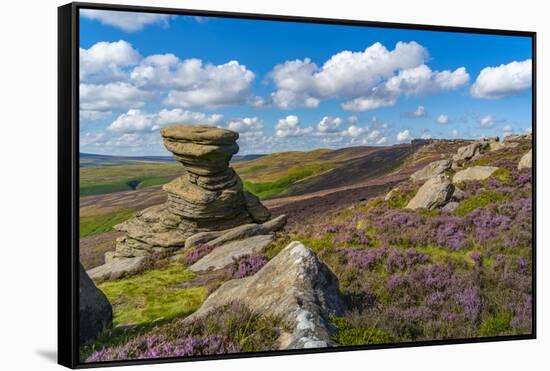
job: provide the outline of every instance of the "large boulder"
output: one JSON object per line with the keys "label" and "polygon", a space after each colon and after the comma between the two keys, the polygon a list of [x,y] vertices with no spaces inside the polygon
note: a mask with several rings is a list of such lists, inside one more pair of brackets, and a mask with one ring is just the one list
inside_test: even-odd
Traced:
{"label": "large boulder", "polygon": [[104,294],[97,288],[80,263],[79,266],[79,341],[81,344],[94,339],[105,329],[110,327],[112,323],[113,314],[111,305]]}
{"label": "large boulder", "polygon": [[532,150],[530,150],[524,155],[523,155],[518,164],[518,168],[519,170],[528,168],[532,168]]}
{"label": "large boulder", "polygon": [[262,252],[274,239],[274,235],[259,235],[239,240],[233,241],[217,247],[188,268],[195,272],[203,271],[211,269],[216,270],[225,267],[233,262],[233,260],[246,255],[250,255]]}
{"label": "large boulder", "polygon": [[499,169],[498,167],[488,166],[473,166],[457,172],[453,177],[453,183],[457,184],[465,181],[480,180],[484,180],[491,176],[493,173]]}
{"label": "large boulder", "polygon": [[190,322],[207,314],[218,307],[234,301],[242,302],[252,310],[267,315],[278,317],[287,325],[291,332],[282,334],[280,340],[280,349],[317,348],[337,345],[330,339],[335,329],[329,320],[329,314],[340,315],[346,307],[340,295],[338,279],[330,270],[312,251],[299,242],[291,243],[254,275],[241,279],[231,280],[225,283],[208,297],[199,310],[185,320]]}
{"label": "large boulder", "polygon": [[432,162],[423,168],[419,170],[412,174],[410,178],[415,181],[426,180],[435,176],[443,173],[451,168],[452,161],[448,159],[441,160]]}
{"label": "large boulder", "polygon": [[440,174],[426,181],[419,189],[414,197],[408,203],[405,208],[410,209],[417,209],[421,208],[432,209],[438,208],[444,206],[450,199],[454,190],[454,186],[446,175]]}
{"label": "large boulder", "polygon": [[481,151],[489,146],[489,142],[483,140],[481,141],[477,141],[465,146],[459,148],[456,153],[453,157],[453,161],[459,164],[464,163],[462,162],[468,161],[480,154]]}

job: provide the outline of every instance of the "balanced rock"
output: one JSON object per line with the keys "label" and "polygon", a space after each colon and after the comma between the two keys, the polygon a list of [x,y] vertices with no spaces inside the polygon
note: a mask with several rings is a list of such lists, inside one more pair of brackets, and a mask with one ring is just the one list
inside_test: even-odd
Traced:
{"label": "balanced rock", "polygon": [[241,179],[229,165],[230,158],[238,151],[238,133],[229,130],[203,125],[175,125],[160,129],[165,146],[183,166],[185,174],[164,185],[163,189],[167,194],[167,200],[164,204],[151,207],[137,214],[135,218],[117,225],[113,228],[127,233],[117,240],[115,253],[113,259],[124,259],[150,255],[157,252],[171,252],[184,247],[187,238],[201,232],[223,231],[243,225],[267,222],[270,218],[270,213],[254,195],[244,191]]}
{"label": "balanced rock", "polygon": [[340,295],[338,279],[330,270],[312,251],[299,242],[291,243],[255,274],[246,278],[231,280],[225,283],[208,297],[199,310],[188,317],[185,321],[191,321],[206,315],[216,308],[234,301],[240,301],[255,312],[277,317],[290,327],[290,333],[282,333],[280,340],[280,349],[313,348],[335,346],[331,336],[335,330],[329,319],[330,314],[340,315],[346,307]]}
{"label": "balanced rock", "polygon": [[79,266],[79,340],[81,344],[94,339],[106,328],[111,327],[113,315],[111,305],[104,294],[97,288],[80,263]]}
{"label": "balanced rock", "polygon": [[495,171],[499,169],[498,167],[488,166],[473,166],[460,171],[459,171],[454,175],[452,180],[455,184],[466,181],[479,180],[484,180],[491,176]]}
{"label": "balanced rock", "polygon": [[532,168],[532,150],[530,150],[524,155],[523,155],[518,164],[518,168],[519,170],[528,168]]}
{"label": "balanced rock", "polygon": [[420,208],[433,209],[444,206],[450,199],[454,191],[454,186],[446,175],[440,174],[426,181],[420,188],[414,196],[405,207],[407,209],[418,209]]}
{"label": "balanced rock", "polygon": [[410,178],[415,181],[424,180],[431,178],[436,175],[441,174],[450,169],[452,164],[452,161],[448,159],[441,160],[432,162],[421,169],[412,174]]}

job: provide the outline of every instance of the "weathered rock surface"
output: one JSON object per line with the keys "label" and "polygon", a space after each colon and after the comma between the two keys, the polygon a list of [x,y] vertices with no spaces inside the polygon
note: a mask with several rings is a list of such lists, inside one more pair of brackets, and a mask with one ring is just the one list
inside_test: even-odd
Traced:
{"label": "weathered rock surface", "polygon": [[408,203],[405,208],[410,209],[417,209],[422,208],[433,209],[444,206],[450,199],[454,190],[454,186],[446,175],[440,174],[426,181],[420,188],[412,199]]}
{"label": "weathered rock surface", "polygon": [[451,212],[459,206],[459,203],[455,201],[451,201],[441,208],[442,211],[447,212]]}
{"label": "weathered rock surface", "polygon": [[505,137],[504,137],[503,141],[507,143],[514,142],[520,142],[528,140],[532,140],[532,134],[516,134],[514,135],[509,135]]}
{"label": "weathered rock surface", "polygon": [[103,293],[95,285],[81,265],[79,263],[79,340],[81,344],[90,340],[94,339],[106,328],[111,326],[113,317],[111,305]]}
{"label": "weathered rock surface", "polygon": [[268,234],[279,230],[284,227],[287,221],[286,215],[281,215],[273,219],[262,224],[247,224],[227,230],[210,232],[202,232],[189,237],[186,241],[185,248],[190,248],[199,244],[203,244],[207,243],[211,246],[218,246],[230,241],[262,234]]}
{"label": "weathered rock surface", "polygon": [[226,304],[232,301],[240,301],[246,305],[252,310],[264,314],[278,317],[291,328],[291,333],[285,333],[281,336],[280,343],[281,349],[313,348],[337,345],[330,339],[334,329],[328,318],[330,314],[340,315],[344,309],[344,303],[339,294],[339,284],[336,277],[325,264],[321,262],[312,251],[299,242],[292,242],[253,276],[229,281],[224,284],[208,297],[199,310],[185,320],[189,321],[204,316],[215,308]]}
{"label": "weathered rock surface", "polygon": [[190,270],[195,272],[208,270],[209,269],[220,269],[232,263],[234,258],[236,259],[242,256],[261,252],[268,245],[274,240],[274,235],[258,235],[241,240],[239,240],[230,242],[217,247],[208,254],[189,267]]}
{"label": "weathered rock surface", "polygon": [[106,263],[87,271],[88,274],[92,279],[100,281],[117,279],[139,272],[144,267],[146,256],[140,256],[128,258],[117,258],[112,256],[113,254],[106,253]]}
{"label": "weathered rock surface", "polygon": [[[115,226],[117,230],[125,232],[125,235],[117,240],[114,258],[131,258],[148,256],[155,252],[175,251],[184,247],[188,238],[202,232],[208,233],[227,230],[243,225],[266,222],[271,217],[270,213],[254,195],[244,191],[241,179],[229,165],[229,161],[239,148],[236,142],[239,133],[224,129],[201,125],[175,125],[162,128],[161,132],[165,146],[183,166],[185,174],[164,185],[163,190],[168,194],[166,203],[148,208],[139,213],[132,219]],[[103,269],[113,270],[112,266]],[[214,233],[213,238],[221,236]]]}
{"label": "weathered rock surface", "polygon": [[456,153],[453,157],[453,161],[460,164],[461,163],[470,160],[479,154],[481,151],[489,146],[489,141],[477,141],[470,144],[459,148]]}
{"label": "weathered rock surface", "polygon": [[492,175],[495,171],[499,169],[498,167],[488,166],[473,166],[457,172],[453,177],[453,183],[457,184],[458,183],[466,181],[478,180],[482,180],[486,179]]}
{"label": "weathered rock surface", "polygon": [[532,168],[532,150],[530,150],[524,155],[523,155],[518,164],[518,168],[519,170],[528,168]]}
{"label": "weathered rock surface", "polygon": [[466,195],[464,191],[463,191],[459,188],[455,186],[451,199],[453,201],[460,201],[464,199]]}
{"label": "weathered rock surface", "polygon": [[447,159],[432,162],[423,168],[419,170],[412,174],[410,178],[415,181],[426,180],[435,176],[443,173],[451,168],[452,161]]}

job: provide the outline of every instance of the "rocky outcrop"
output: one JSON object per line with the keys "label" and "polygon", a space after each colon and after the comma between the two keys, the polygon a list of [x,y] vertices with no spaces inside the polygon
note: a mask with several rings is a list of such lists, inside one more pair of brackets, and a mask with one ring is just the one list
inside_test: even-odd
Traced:
{"label": "rocky outcrop", "polygon": [[229,165],[230,158],[239,150],[237,143],[238,133],[229,130],[199,125],[176,125],[160,129],[165,146],[183,166],[185,174],[164,185],[163,190],[168,194],[166,203],[143,210],[132,219],[115,226],[118,231],[124,231],[125,235],[116,240],[116,249],[109,263],[112,267],[103,267],[97,271],[117,271],[124,266],[133,265],[127,262],[120,264],[116,260],[148,256],[156,252],[170,252],[184,247],[188,238],[199,233],[219,232],[219,236],[238,226],[264,223],[270,219],[270,213],[261,203],[256,196],[244,191],[241,179]]}
{"label": "rocky outcrop", "polygon": [[453,161],[459,165],[474,158],[475,157],[480,154],[481,151],[489,146],[489,142],[484,140],[480,141],[477,141],[465,146],[459,148],[456,153],[453,157]]}
{"label": "rocky outcrop", "polygon": [[423,168],[417,171],[410,176],[411,180],[416,181],[422,180],[426,180],[435,176],[443,173],[451,168],[452,161],[448,159],[441,160],[432,162]]}
{"label": "rocky outcrop", "polygon": [[532,168],[532,149],[531,149],[524,155],[523,155],[518,164],[518,168],[519,170],[523,169]]}
{"label": "rocky outcrop", "polygon": [[211,269],[215,270],[223,268],[233,262],[233,260],[243,256],[262,252],[264,248],[270,244],[274,239],[274,235],[259,235],[240,240],[230,242],[217,247],[188,268],[195,272],[203,271]]}
{"label": "rocky outcrop", "polygon": [[184,321],[192,321],[209,313],[214,309],[234,301],[241,302],[256,312],[280,318],[290,328],[290,333],[282,333],[280,340],[280,349],[314,348],[332,346],[337,345],[330,339],[334,329],[328,318],[330,314],[339,315],[344,311],[344,303],[339,294],[339,284],[337,278],[323,262],[309,249],[299,242],[292,242],[255,274],[242,279],[231,280],[225,283],[208,297],[199,310]]}
{"label": "rocky outcrop", "polygon": [[94,339],[106,328],[109,328],[112,324],[113,313],[111,305],[105,296],[95,285],[81,265],[79,263],[79,341],[81,344]]}
{"label": "rocky outcrop", "polygon": [[457,184],[458,183],[466,181],[479,180],[484,180],[491,176],[495,171],[499,169],[498,167],[488,166],[473,166],[457,172],[453,177],[453,183]]}
{"label": "rocky outcrop", "polygon": [[441,174],[429,179],[423,184],[412,199],[408,203],[405,208],[410,209],[417,209],[421,208],[432,209],[438,208],[444,206],[450,199],[454,190],[454,186],[446,175]]}

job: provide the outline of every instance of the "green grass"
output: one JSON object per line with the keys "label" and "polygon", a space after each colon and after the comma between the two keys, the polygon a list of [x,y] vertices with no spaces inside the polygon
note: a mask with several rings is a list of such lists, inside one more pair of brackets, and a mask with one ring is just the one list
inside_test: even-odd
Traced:
{"label": "green grass", "polygon": [[110,182],[102,183],[85,183],[80,185],[79,196],[85,196],[95,195],[139,189],[168,183],[173,178],[165,176],[144,176],[142,177],[138,177],[126,178]]}
{"label": "green grass", "polygon": [[478,332],[478,336],[486,337],[487,336],[493,336],[506,335],[511,334],[512,330],[510,323],[512,316],[512,312],[506,312],[493,315],[484,319],[481,323]]}
{"label": "green grass", "polygon": [[113,322],[114,326],[142,325],[150,323],[169,320],[178,317],[188,315],[197,310],[205,298],[208,290],[203,287],[195,287],[183,289],[173,286],[189,280],[195,275],[191,272],[183,269],[181,265],[174,263],[163,269],[147,271],[141,275],[110,282],[104,282],[98,286],[105,294],[109,300],[113,304],[114,316]]}
{"label": "green grass", "polygon": [[503,200],[505,196],[502,192],[498,192],[490,190],[486,190],[460,202],[459,206],[454,210],[454,213],[459,216],[462,217],[479,208],[493,203],[497,203]]}
{"label": "green grass", "polygon": [[381,344],[385,344],[393,342],[392,336],[386,332],[375,328],[360,328],[351,326],[344,318],[332,316],[330,319],[337,328],[337,333],[332,337],[335,342],[342,346],[358,345]]}
{"label": "green grass", "polygon": [[98,216],[88,216],[80,218],[80,227],[79,234],[80,238],[93,235],[107,232],[111,231],[113,226],[131,218],[134,216],[136,209],[125,209],[125,210]]}
{"label": "green grass", "polygon": [[398,189],[396,189],[392,194],[391,198],[388,201],[388,207],[394,209],[400,209],[405,207],[408,203],[414,196],[416,194],[416,190],[415,190],[404,192]]}
{"label": "green grass", "polygon": [[303,179],[323,172],[332,168],[332,165],[328,164],[310,164],[289,169],[283,177],[271,182],[259,183],[255,183],[244,180],[244,189],[254,194],[261,199],[264,199],[278,195],[284,194],[288,187]]}

